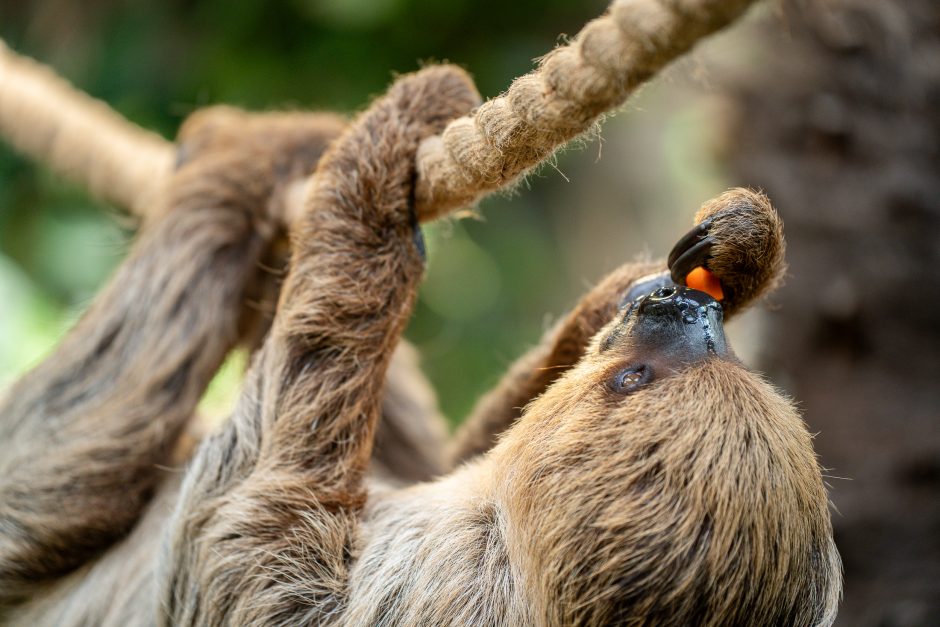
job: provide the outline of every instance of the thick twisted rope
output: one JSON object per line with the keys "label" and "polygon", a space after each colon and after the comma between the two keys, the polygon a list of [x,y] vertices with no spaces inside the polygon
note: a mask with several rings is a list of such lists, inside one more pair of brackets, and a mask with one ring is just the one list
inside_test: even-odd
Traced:
{"label": "thick twisted rope", "polygon": [[566,142],[586,132],[603,113],[622,105],[633,91],[671,61],[689,50],[698,40],[729,24],[749,7],[753,0],[614,0],[605,15],[588,23],[569,45],[557,48],[543,58],[538,69],[515,80],[506,93],[483,104],[474,115],[454,120],[441,135],[425,140],[417,157],[418,187],[416,196],[419,215],[427,220],[454,208],[470,205],[486,194],[511,184],[527,171],[541,163]]}
{"label": "thick twisted rope", "polygon": [[[425,222],[456,208],[470,205],[488,193],[512,184],[523,174],[541,163],[568,141],[588,131],[601,115],[622,105],[637,87],[700,40],[739,17],[755,0],[615,0],[604,15],[588,23],[570,44],[555,49],[542,59],[537,70],[515,80],[506,93],[483,104],[474,114],[453,121],[441,135],[425,139],[418,153],[416,202],[419,217]],[[78,91],[46,67],[14,54],[0,42],[0,132],[23,152],[89,187],[93,193],[144,215],[172,167],[173,144],[135,126],[102,103]],[[287,216],[299,213],[290,207]]]}
{"label": "thick twisted rope", "polygon": [[174,151],[172,143],[131,123],[105,104],[76,89],[46,66],[14,53],[0,40],[0,134],[18,150],[56,172],[85,186],[95,196],[124,207],[141,216],[151,208],[154,195],[161,189],[172,168]]}

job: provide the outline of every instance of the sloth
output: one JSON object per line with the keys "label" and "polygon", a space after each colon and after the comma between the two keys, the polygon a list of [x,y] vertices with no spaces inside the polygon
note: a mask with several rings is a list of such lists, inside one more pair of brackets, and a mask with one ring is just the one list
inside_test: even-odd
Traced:
{"label": "sloth", "polygon": [[[475,105],[472,83],[458,68],[434,66],[401,78],[353,122],[312,114],[250,116],[230,109],[202,115],[183,126],[179,166],[157,216],[145,225],[130,254],[91,307],[50,357],[11,387],[0,407],[0,620],[10,624],[51,625],[827,625],[833,622],[842,582],[824,485],[808,431],[791,401],[734,357],[722,323],[774,288],[784,271],[782,225],[765,196],[734,189],[705,204],[667,262],[626,264],[601,281],[514,366],[447,444],[411,354],[399,344],[426,262],[414,204],[415,155],[420,142]],[[255,348],[233,415],[178,467],[171,462],[202,393],[228,351],[242,340]],[[276,216],[292,189],[310,173],[302,216],[289,228],[290,258],[283,281],[265,281],[259,268],[280,249]],[[722,301],[685,285],[685,276],[704,266],[721,281]],[[276,282],[273,318],[244,305]]]}

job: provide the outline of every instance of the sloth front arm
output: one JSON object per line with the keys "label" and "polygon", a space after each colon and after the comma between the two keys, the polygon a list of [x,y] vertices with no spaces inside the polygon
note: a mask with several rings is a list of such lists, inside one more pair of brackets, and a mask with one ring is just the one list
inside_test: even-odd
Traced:
{"label": "sloth front arm", "polygon": [[341,137],[319,165],[305,209],[306,217],[294,233],[291,267],[271,331],[251,368],[234,414],[222,431],[203,444],[190,468],[171,527],[161,574],[161,621],[168,624],[292,624],[327,621],[343,612],[347,574],[358,516],[365,499],[363,476],[369,459],[387,365],[412,308],[424,263],[412,202],[414,155],[420,140],[472,106],[475,95],[463,72],[438,66],[401,79]]}

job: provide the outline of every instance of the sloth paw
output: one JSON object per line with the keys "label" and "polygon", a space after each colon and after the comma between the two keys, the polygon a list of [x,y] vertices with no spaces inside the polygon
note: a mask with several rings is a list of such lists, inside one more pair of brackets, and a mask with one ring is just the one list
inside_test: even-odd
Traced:
{"label": "sloth paw", "polygon": [[684,285],[688,274],[697,267],[704,267],[715,275],[720,282],[724,296],[722,303],[727,314],[743,307],[776,288],[780,283],[786,268],[784,260],[785,245],[781,220],[765,195],[737,187],[704,204],[696,215],[697,225],[680,239],[670,254],[668,261],[671,276],[676,283]]}

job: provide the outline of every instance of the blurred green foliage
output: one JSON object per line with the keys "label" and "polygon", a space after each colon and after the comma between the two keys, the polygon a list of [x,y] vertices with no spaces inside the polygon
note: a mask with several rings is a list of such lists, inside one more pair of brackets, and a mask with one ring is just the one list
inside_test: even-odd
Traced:
{"label": "blurred green foliage", "polygon": [[[81,88],[111,104],[130,119],[170,137],[186,114],[202,106],[222,102],[250,108],[305,108],[355,111],[384,89],[395,72],[411,71],[427,60],[452,60],[470,70],[484,96],[495,96],[545,52],[603,10],[604,0],[574,3],[562,0],[267,0],[145,1],[0,0],[0,34],[12,48],[48,63]],[[697,204],[726,186],[709,153],[708,107],[697,82],[683,78],[702,69],[686,65],[662,86],[649,89],[586,150],[568,153],[523,184],[518,193],[486,200],[479,211],[486,219],[443,222],[426,228],[430,252],[429,271],[408,337],[418,345],[447,415],[457,422],[516,356],[539,338],[551,315],[557,317],[601,273],[645,250],[661,256],[678,233],[684,231]],[[0,384],[8,381],[44,355],[88,302],[126,251],[134,233],[122,216],[0,145]],[[209,391],[211,407],[225,407],[245,358],[239,355]]]}

